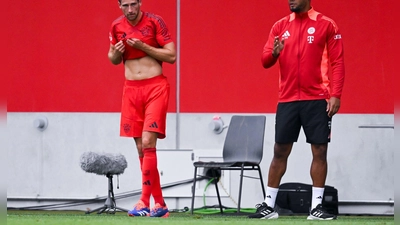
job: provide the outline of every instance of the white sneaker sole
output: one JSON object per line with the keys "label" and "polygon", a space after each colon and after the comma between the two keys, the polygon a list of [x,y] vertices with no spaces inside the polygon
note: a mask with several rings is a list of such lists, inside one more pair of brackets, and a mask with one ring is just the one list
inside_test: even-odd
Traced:
{"label": "white sneaker sole", "polygon": [[276,213],[274,213],[260,219],[278,219],[279,218],[279,214],[275,212]]}
{"label": "white sneaker sole", "polygon": [[307,217],[307,220],[332,220],[337,219],[335,217],[325,218],[321,218],[310,215]]}

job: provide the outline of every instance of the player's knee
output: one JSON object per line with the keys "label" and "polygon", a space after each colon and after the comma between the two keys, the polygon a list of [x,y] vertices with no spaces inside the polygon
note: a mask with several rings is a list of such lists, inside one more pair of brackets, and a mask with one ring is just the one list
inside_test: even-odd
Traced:
{"label": "player's knee", "polygon": [[274,158],[277,159],[282,160],[286,160],[288,157],[291,151],[292,145],[291,143],[287,144],[282,144],[276,143],[274,147]]}
{"label": "player's knee", "polygon": [[151,148],[155,148],[156,146],[156,140],[154,138],[148,137],[143,137],[142,140],[142,150],[144,151],[146,149]]}
{"label": "player's knee", "polygon": [[156,146],[157,137],[157,133],[153,132],[143,132],[142,139],[142,147],[143,151],[148,148],[155,148]]}
{"label": "player's knee", "polygon": [[327,144],[312,144],[312,148],[313,154],[314,159],[323,160],[321,161],[326,161],[327,155]]}
{"label": "player's knee", "polygon": [[157,147],[155,146],[155,142],[153,142],[149,140],[150,141],[143,141],[142,146],[143,152],[147,149],[153,148]]}

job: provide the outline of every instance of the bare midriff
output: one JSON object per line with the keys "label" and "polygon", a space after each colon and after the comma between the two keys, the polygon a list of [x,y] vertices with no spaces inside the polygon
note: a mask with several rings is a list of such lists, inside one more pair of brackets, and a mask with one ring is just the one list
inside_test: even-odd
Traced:
{"label": "bare midriff", "polygon": [[149,56],[146,56],[141,58],[135,59],[130,59],[125,61],[125,78],[128,80],[139,80],[148,79],[159,75],[162,74],[162,67],[158,61],[153,58]]}

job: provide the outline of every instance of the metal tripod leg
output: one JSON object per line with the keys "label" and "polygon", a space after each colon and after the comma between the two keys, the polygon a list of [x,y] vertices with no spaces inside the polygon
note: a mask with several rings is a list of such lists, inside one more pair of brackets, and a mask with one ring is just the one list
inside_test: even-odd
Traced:
{"label": "metal tripod leg", "polygon": [[120,207],[117,207],[116,204],[113,189],[113,182],[112,180],[113,176],[111,175],[106,175],[108,178],[108,196],[105,202],[104,206],[100,207],[90,211],[87,211],[86,214],[89,214],[93,212],[98,211],[97,214],[100,214],[106,211],[107,211],[107,213],[115,214],[115,213],[117,209],[121,211],[128,212],[128,210]]}

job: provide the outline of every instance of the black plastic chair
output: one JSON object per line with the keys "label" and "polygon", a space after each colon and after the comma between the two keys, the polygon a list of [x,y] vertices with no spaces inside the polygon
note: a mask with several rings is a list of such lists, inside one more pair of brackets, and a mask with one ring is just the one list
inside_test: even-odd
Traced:
{"label": "black plastic chair", "polygon": [[[242,191],[243,177],[254,178],[259,179],[260,181],[264,197],[265,199],[265,190],[260,165],[263,155],[264,136],[266,121],[266,116],[244,116],[234,115],[231,119],[228,129],[223,148],[223,162],[201,162],[203,161],[194,162],[194,179],[192,189],[191,214],[193,214],[194,206],[196,184],[196,180],[198,180],[198,176],[204,177],[204,175],[197,175],[197,169],[201,167],[211,172],[211,177],[218,181],[220,177],[219,170],[240,170],[240,180],[237,213],[240,213],[240,208]],[[257,170],[260,177],[254,177],[244,176],[244,170]],[[218,182],[214,182],[218,199],[219,206],[221,214],[223,213],[223,208],[218,188]]]}

